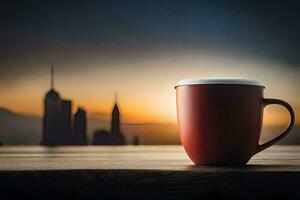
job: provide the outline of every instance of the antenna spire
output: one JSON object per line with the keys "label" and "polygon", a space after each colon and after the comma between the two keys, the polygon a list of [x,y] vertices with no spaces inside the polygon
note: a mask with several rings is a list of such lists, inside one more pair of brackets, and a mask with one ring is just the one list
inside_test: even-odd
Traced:
{"label": "antenna spire", "polygon": [[55,88],[54,87],[54,68],[52,63],[51,65],[51,89]]}
{"label": "antenna spire", "polygon": [[118,95],[116,91],[115,93],[115,104],[119,103],[118,102]]}

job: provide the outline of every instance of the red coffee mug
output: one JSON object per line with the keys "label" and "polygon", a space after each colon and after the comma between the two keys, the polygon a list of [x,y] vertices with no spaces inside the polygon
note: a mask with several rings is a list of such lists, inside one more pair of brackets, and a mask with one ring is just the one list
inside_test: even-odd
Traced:
{"label": "red coffee mug", "polygon": [[[193,79],[180,81],[176,87],[177,114],[181,141],[189,157],[195,164],[216,165],[245,165],[253,155],[276,143],[290,132],[294,124],[295,117],[293,109],[287,102],[277,99],[264,98],[263,95],[264,86],[253,80],[233,78],[221,78],[214,79],[210,78],[208,79]],[[286,130],[281,134],[267,143],[260,145],[259,140],[262,127],[263,111],[264,107],[271,104],[278,104],[283,106],[290,112],[290,122]]]}

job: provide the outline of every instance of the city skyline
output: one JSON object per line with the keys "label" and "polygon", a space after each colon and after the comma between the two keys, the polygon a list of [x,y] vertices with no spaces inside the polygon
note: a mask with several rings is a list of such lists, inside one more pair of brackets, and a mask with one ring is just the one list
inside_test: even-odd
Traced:
{"label": "city skyline", "polygon": [[[50,146],[73,145],[87,145],[90,143],[88,142],[87,127],[88,127],[86,113],[85,109],[79,106],[74,116],[72,112],[72,107],[73,101],[68,99],[63,99],[60,94],[56,90],[54,83],[55,78],[54,73],[54,68],[51,64],[50,87],[49,91],[46,94],[44,98],[43,128],[41,145]],[[121,129],[120,116],[120,112],[118,106],[118,97],[116,92],[114,106],[112,110],[110,131],[103,130],[103,126],[100,130],[95,130],[94,134],[93,145],[125,145],[125,138],[123,134]]]}

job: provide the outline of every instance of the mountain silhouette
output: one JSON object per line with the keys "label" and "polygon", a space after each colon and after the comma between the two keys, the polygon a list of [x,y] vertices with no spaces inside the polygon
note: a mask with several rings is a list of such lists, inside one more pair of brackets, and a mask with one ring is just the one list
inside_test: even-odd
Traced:
{"label": "mountain silhouette", "polygon": [[42,128],[42,120],[40,117],[36,116],[24,115],[15,113],[9,110],[4,108],[0,108],[0,141],[4,144],[22,145],[35,144],[39,144],[41,138]]}

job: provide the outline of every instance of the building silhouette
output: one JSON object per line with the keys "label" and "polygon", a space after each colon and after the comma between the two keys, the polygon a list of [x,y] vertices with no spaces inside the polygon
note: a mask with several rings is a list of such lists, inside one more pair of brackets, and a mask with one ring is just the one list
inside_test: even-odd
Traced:
{"label": "building silhouette", "polygon": [[93,145],[111,145],[111,136],[110,132],[107,131],[102,129],[103,130],[96,130],[94,133],[93,141]]}
{"label": "building silhouette", "polygon": [[[77,138],[74,136],[75,132],[73,132],[72,127],[72,101],[70,100],[61,99],[60,95],[54,88],[54,70],[51,66],[51,88],[46,94],[44,102],[43,132],[41,145],[46,145],[52,146],[61,145],[74,145]],[[86,138],[86,132],[87,131],[80,131],[86,129],[86,118],[84,112],[84,118],[82,113],[77,115],[79,115],[76,119],[76,133],[83,134],[85,135],[79,138]],[[86,144],[86,140],[82,139],[81,144]],[[84,128],[77,128],[78,125]]]}
{"label": "building silhouette", "polygon": [[87,138],[86,133],[87,129],[86,124],[86,111],[82,108],[78,108],[78,109],[74,116],[74,123],[73,132],[74,144],[77,145],[87,145]]}
{"label": "building silhouette", "polygon": [[60,143],[66,145],[71,145],[73,144],[72,125],[72,101],[70,100],[62,100],[61,103],[61,125],[62,131],[61,129]]}
{"label": "building silhouette", "polygon": [[120,134],[120,114],[118,106],[116,102],[115,103],[115,104],[113,108],[111,119],[111,133],[112,135],[116,135]]}
{"label": "building silhouette", "polygon": [[115,103],[112,111],[111,120],[111,131],[109,132],[105,130],[103,130],[95,131],[93,140],[93,144],[96,145],[123,145],[125,144],[125,140],[120,128],[120,114],[117,101],[117,94],[115,97]]}
{"label": "building silhouette", "polygon": [[46,94],[44,102],[45,102],[44,107],[43,128],[42,144],[45,145],[60,145],[61,143],[60,137],[61,137],[62,130],[61,109],[61,99],[59,93],[55,91],[54,86],[54,71],[52,67],[51,70],[51,88]]}
{"label": "building silhouette", "polygon": [[117,95],[115,95],[115,104],[113,108],[111,120],[111,145],[124,145],[125,143],[123,134],[121,133],[120,126],[120,114],[117,102]]}
{"label": "building silhouette", "polygon": [[138,136],[134,136],[133,139],[133,145],[139,145],[139,137]]}

